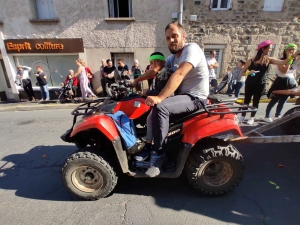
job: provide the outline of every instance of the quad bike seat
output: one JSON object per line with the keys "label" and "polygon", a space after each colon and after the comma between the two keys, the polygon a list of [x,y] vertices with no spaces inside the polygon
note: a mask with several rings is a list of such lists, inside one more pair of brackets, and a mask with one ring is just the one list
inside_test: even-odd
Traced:
{"label": "quad bike seat", "polygon": [[209,94],[208,99],[209,100],[210,100],[212,104],[219,103],[232,103],[236,101],[238,99],[235,97],[229,97],[228,95],[216,94]]}
{"label": "quad bike seat", "polygon": [[177,124],[182,123],[187,120],[192,118],[198,115],[206,112],[204,108],[200,109],[191,113],[192,112],[187,112],[179,114],[172,116],[170,116],[170,121],[169,119],[170,128],[173,125]]}

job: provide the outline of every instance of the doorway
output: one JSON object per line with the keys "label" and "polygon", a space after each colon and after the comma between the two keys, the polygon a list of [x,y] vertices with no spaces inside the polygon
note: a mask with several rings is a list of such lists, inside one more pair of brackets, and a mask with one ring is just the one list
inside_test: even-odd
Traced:
{"label": "doorway", "polygon": [[204,48],[204,53],[206,58],[209,58],[210,56],[210,51],[216,51],[216,55],[215,58],[219,65],[219,67],[215,69],[216,78],[221,78],[220,73],[222,65],[223,53],[226,46],[227,45],[205,45]]}

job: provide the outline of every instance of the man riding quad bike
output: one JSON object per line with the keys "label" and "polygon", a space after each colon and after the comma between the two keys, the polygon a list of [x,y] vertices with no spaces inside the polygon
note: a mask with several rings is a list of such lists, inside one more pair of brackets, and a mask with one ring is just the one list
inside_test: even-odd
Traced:
{"label": "man riding quad bike", "polygon": [[[68,157],[62,169],[62,179],[65,186],[74,194],[83,199],[95,200],[106,196],[113,191],[117,183],[118,175],[122,173],[138,178],[147,177],[142,162],[135,161],[134,156],[140,152],[145,144],[144,140],[146,133],[146,120],[150,107],[146,105],[144,96],[130,94],[128,81],[123,80],[111,85],[108,89],[109,97],[82,104],[73,111],[74,119],[72,128],[61,137],[65,142],[75,143],[79,150]],[[169,133],[163,146],[166,156],[158,178],[177,178],[184,172],[191,186],[203,194],[212,195],[218,195],[227,193],[240,183],[243,175],[242,155],[235,147],[221,138],[223,134],[227,132],[242,136],[236,115],[241,106],[235,107],[226,102],[218,103],[216,98],[211,98],[210,102],[202,109],[194,112],[177,115],[170,118]],[[135,135],[135,143],[131,148],[127,147],[111,115],[121,111],[134,123]],[[241,109],[247,111],[255,110],[247,108]],[[78,116],[83,117],[77,121]]]}

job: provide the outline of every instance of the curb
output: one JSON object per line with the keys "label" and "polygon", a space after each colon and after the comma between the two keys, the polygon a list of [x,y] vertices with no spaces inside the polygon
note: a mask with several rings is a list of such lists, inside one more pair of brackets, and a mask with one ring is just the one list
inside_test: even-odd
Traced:
{"label": "curb", "polygon": [[48,105],[39,106],[41,105],[31,106],[19,106],[21,105],[13,106],[9,106],[1,108],[0,106],[0,112],[4,112],[19,111],[27,111],[42,110],[46,110],[63,109],[74,109],[81,104],[46,104]]}
{"label": "curb", "polygon": [[[296,98],[292,98],[291,100],[291,98],[287,100],[287,103],[295,103],[296,102]],[[261,98],[260,103],[269,103],[270,101],[270,99],[262,99]],[[244,103],[244,99],[238,98],[240,99],[236,100],[236,103],[243,104]],[[251,102],[252,104],[252,99]]]}

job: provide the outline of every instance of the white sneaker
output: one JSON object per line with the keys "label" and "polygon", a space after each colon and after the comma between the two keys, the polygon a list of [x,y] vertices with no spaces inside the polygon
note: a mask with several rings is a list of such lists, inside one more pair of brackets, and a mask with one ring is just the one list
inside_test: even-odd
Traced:
{"label": "white sneaker", "polygon": [[264,121],[269,123],[273,122],[273,119],[270,117],[266,117],[265,116]]}
{"label": "white sneaker", "polygon": [[254,121],[254,118],[252,117],[250,117],[247,122],[248,125],[253,125]]}
{"label": "white sneaker", "polygon": [[282,118],[281,114],[280,116],[277,116],[273,119],[278,119]]}
{"label": "white sneaker", "polygon": [[240,124],[244,121],[245,117],[244,116],[240,116],[239,119],[239,124]]}

